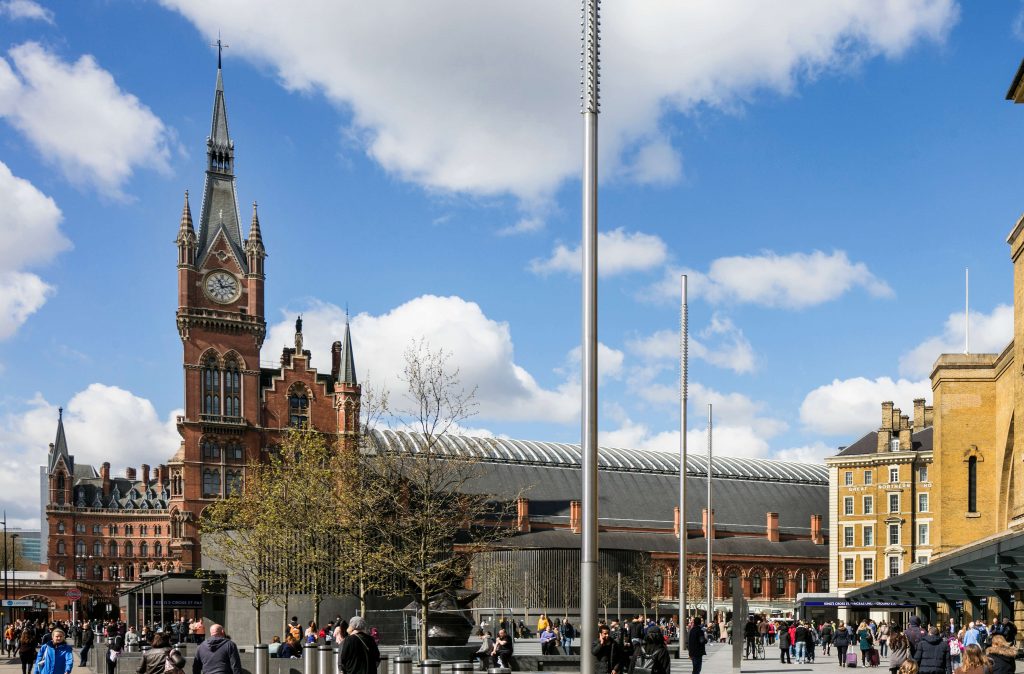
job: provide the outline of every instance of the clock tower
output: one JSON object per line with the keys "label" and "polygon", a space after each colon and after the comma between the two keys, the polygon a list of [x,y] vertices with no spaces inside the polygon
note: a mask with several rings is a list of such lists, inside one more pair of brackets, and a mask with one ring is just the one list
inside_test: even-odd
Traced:
{"label": "clock tower", "polygon": [[177,327],[183,345],[184,413],[177,421],[182,443],[170,463],[172,555],[179,555],[185,568],[192,568],[198,561],[196,522],[204,506],[242,487],[245,464],[260,459],[260,352],[267,328],[264,316],[264,260],[266,256],[255,202],[248,238],[242,238],[234,169],[234,144],[230,137],[219,58],[210,134],[206,142],[207,165],[198,232],[194,227],[187,191],[177,236],[178,300]]}

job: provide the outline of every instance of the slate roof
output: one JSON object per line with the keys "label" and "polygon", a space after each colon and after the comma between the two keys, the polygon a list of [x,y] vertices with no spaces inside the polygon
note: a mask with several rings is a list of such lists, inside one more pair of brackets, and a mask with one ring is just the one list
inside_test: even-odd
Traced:
{"label": "slate roof", "polygon": [[[810,470],[792,472],[787,462],[744,460],[744,472],[735,471],[734,459],[724,462],[713,461],[715,526],[722,532],[765,534],[767,512],[779,512],[780,533],[809,536],[811,514],[821,514],[823,532],[827,532],[828,492],[824,466],[798,464]],[[474,456],[479,462],[468,488],[473,493],[490,494],[498,498],[511,498],[521,490],[529,502],[530,520],[568,524],[571,500],[581,500],[580,465],[571,458],[578,455],[578,446],[460,437],[448,448],[453,455]],[[611,450],[601,448],[599,498],[600,525],[673,531],[674,508],[678,497],[678,470],[667,460],[659,460],[654,469],[647,460],[654,453],[637,450]],[[690,463],[687,481],[687,513],[691,527],[700,525],[701,511],[706,502],[706,476],[694,469],[706,469],[706,461]],[[404,432],[377,432],[372,437],[383,447],[415,446],[417,435]],[[508,455],[517,444],[532,449],[530,456]],[[804,473],[814,478],[802,482],[796,478]],[[556,445],[548,451],[543,451],[546,445]],[[502,452],[497,448],[511,444]]]}
{"label": "slate roof", "polygon": [[95,476],[75,480],[73,496],[73,503],[77,507],[101,508],[115,510],[164,510],[168,508],[169,490],[169,483],[159,484],[153,479],[146,485],[140,481],[132,481],[125,478],[110,478],[110,491],[104,499],[102,489],[102,478]]}
{"label": "slate roof", "polygon": [[[878,431],[871,431],[839,452],[835,456],[847,456],[864,455],[877,453],[877,443]],[[912,451],[933,451],[933,427],[928,427],[912,434]]]}

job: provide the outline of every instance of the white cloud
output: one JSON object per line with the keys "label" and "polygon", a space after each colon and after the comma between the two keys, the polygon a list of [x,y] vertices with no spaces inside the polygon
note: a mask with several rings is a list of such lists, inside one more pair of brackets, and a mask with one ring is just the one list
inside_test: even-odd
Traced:
{"label": "white cloud", "polygon": [[[690,355],[716,366],[728,369],[738,373],[748,373],[756,370],[756,356],[752,346],[743,333],[728,317],[715,313],[708,326],[698,333],[699,339],[691,335],[689,339],[689,351]],[[648,361],[670,361],[677,362],[679,358],[680,340],[678,332],[665,330],[656,332],[648,336],[631,340],[627,344],[628,349]]]}
{"label": "white cloud", "polygon": [[532,233],[540,231],[545,228],[545,220],[539,217],[523,217],[513,225],[504,228],[498,231],[498,235],[505,236]]}
{"label": "white cloud", "polygon": [[[480,194],[512,193],[527,201],[547,197],[564,181],[578,174],[581,139],[578,114],[579,10],[577,4],[530,0],[513,3],[486,3],[445,0],[392,4],[331,0],[287,3],[265,0],[244,5],[196,0],[161,0],[193,22],[208,40],[222,30],[231,35],[232,51],[274,68],[286,88],[320,92],[351,117],[351,126],[371,157],[399,177],[431,188]],[[894,0],[890,2],[796,0],[780,3],[662,1],[639,3],[609,3],[602,13],[602,166],[606,175],[625,175],[639,180],[666,179],[678,174],[660,130],[663,116],[673,111],[689,111],[700,105],[731,109],[767,91],[790,93],[802,82],[829,71],[844,70],[878,54],[893,59],[921,40],[942,41],[958,16],[953,0]],[[629,170],[630,149],[641,148]]]}
{"label": "white cloud", "polygon": [[645,143],[630,157],[625,157],[620,173],[626,179],[643,184],[670,184],[679,180],[682,175],[682,159],[679,153],[666,138],[659,138]]}
{"label": "white cloud", "polygon": [[906,414],[912,415],[914,398],[930,398],[931,388],[928,380],[914,381],[903,379],[894,380],[888,377],[882,377],[872,380],[860,376],[844,380],[835,380],[830,384],[821,386],[808,393],[800,406],[800,420],[808,430],[826,435],[846,435],[851,442],[865,433],[877,429],[881,423],[881,402],[891,401]]}
{"label": "white cloud", "polygon": [[773,458],[778,460],[793,461],[801,463],[823,463],[825,458],[836,454],[838,448],[826,444],[820,441],[816,441],[808,445],[788,448],[780,450],[774,453]]}
{"label": "white cloud", "polygon": [[[621,351],[598,342],[598,376],[599,386],[605,383],[610,379],[618,379],[622,376],[625,354]],[[570,350],[568,360],[571,367],[569,374],[572,381],[580,381],[580,371],[582,347],[578,346]]]}
{"label": "white cloud", "polygon": [[56,204],[28,181],[14,175],[4,163],[0,161],[0,203],[4,204],[0,212],[0,239],[5,243],[0,249],[0,341],[14,334],[30,315],[39,309],[55,289],[35,274],[24,271],[24,269],[49,262],[58,254],[71,246],[58,228],[63,216]]}
{"label": "white cloud", "polygon": [[[899,368],[900,374],[909,377],[929,377],[937,357],[944,353],[963,353],[965,344],[965,322],[963,313],[951,313],[947,319],[941,335],[930,337],[900,357]],[[1009,305],[999,305],[987,314],[973,310],[970,315],[970,345],[972,353],[1000,353],[1007,345],[1013,337],[1013,307]]]}
{"label": "white cloud", "polygon": [[43,7],[37,3],[31,0],[8,0],[5,2],[0,3],[0,16],[5,16],[13,20],[39,20],[52,25],[54,22],[53,12]]}
{"label": "white cloud", "polygon": [[[180,440],[176,427],[176,415],[183,413],[176,409],[162,421],[151,402],[119,387],[95,383],[74,395],[65,406],[64,423],[69,450],[78,464],[90,464],[98,468],[103,461],[110,461],[115,472],[126,466],[137,466],[143,463],[154,465],[166,462],[177,450]],[[32,520],[39,515],[39,495],[38,466],[46,462],[48,444],[54,442],[59,408],[37,393],[34,398],[25,402],[23,408],[5,413],[0,420],[0,494],[5,508],[17,518]]]}
{"label": "white cloud", "polygon": [[143,167],[167,172],[171,134],[160,119],[133,95],[122,90],[109,72],[100,67],[92,56],[83,56],[73,63],[65,62],[38,43],[28,42],[12,48],[8,53],[11,62],[0,58],[0,114],[24,135],[46,159],[56,164],[68,179],[75,183],[92,185],[108,196],[123,198],[122,187],[136,168]]}
{"label": "white cloud", "polygon": [[[609,232],[598,233],[598,271],[600,276],[610,276],[623,273],[653,269],[663,264],[667,257],[667,246],[660,237],[640,232],[626,233],[621,227]],[[570,249],[559,243],[548,259],[536,259],[531,262],[530,268],[534,273],[543,274],[554,272],[580,273],[582,261],[580,246]]]}
{"label": "white cloud", "polygon": [[894,293],[887,283],[874,275],[864,263],[852,263],[843,250],[827,254],[819,251],[781,255],[768,251],[759,255],[722,257],[712,261],[706,274],[698,271],[668,268],[663,279],[646,290],[645,297],[661,300],[678,300],[680,292],[679,280],[682,273],[688,274],[688,291],[691,299],[699,297],[712,304],[727,303],[750,304],[791,309],[802,309],[834,300],[856,287],[862,287],[875,297],[892,297]]}
{"label": "white cloud", "polygon": [[[508,324],[489,319],[477,304],[460,298],[425,295],[409,301],[382,315],[359,314],[352,318],[352,334],[358,376],[378,388],[387,388],[397,396],[403,390],[397,377],[403,362],[403,354],[414,340],[423,338],[432,349],[442,348],[451,354],[451,364],[459,369],[461,382],[469,389],[476,386],[480,415],[483,419],[571,422],[579,415],[579,387],[569,379],[553,389],[542,387],[529,372],[515,362],[511,332]],[[305,342],[313,352],[313,362],[320,371],[330,371],[330,344],[344,334],[345,311],[330,303],[314,302],[303,314]],[[266,347],[268,354],[294,340],[294,314],[270,327]]]}

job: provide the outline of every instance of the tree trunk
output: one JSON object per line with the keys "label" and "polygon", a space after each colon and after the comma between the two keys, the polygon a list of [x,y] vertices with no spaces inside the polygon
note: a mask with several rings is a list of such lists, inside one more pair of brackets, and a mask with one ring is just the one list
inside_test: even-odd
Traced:
{"label": "tree trunk", "polygon": [[282,640],[288,633],[288,620],[289,594],[285,592],[284,599],[282,622]]}
{"label": "tree trunk", "polygon": [[428,659],[428,653],[427,649],[428,645],[427,640],[429,613],[429,604],[427,595],[421,592],[421,606],[420,629],[419,639],[420,643],[420,661]]}
{"label": "tree trunk", "polygon": [[260,605],[255,606],[256,612],[256,644],[263,644],[262,635],[262,625],[261,621],[262,615],[262,604],[258,604]]}

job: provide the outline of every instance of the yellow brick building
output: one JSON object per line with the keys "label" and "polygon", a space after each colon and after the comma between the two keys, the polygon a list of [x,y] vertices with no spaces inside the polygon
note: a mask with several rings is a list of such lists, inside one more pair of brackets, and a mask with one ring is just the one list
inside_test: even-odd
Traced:
{"label": "yellow brick building", "polygon": [[834,523],[830,540],[830,586],[841,594],[879,580],[897,575],[917,564],[927,563],[934,553],[934,517],[937,503],[933,495],[933,409],[920,399],[914,401],[914,415],[912,420],[891,402],[882,402],[881,425],[828,459],[830,522]]}

